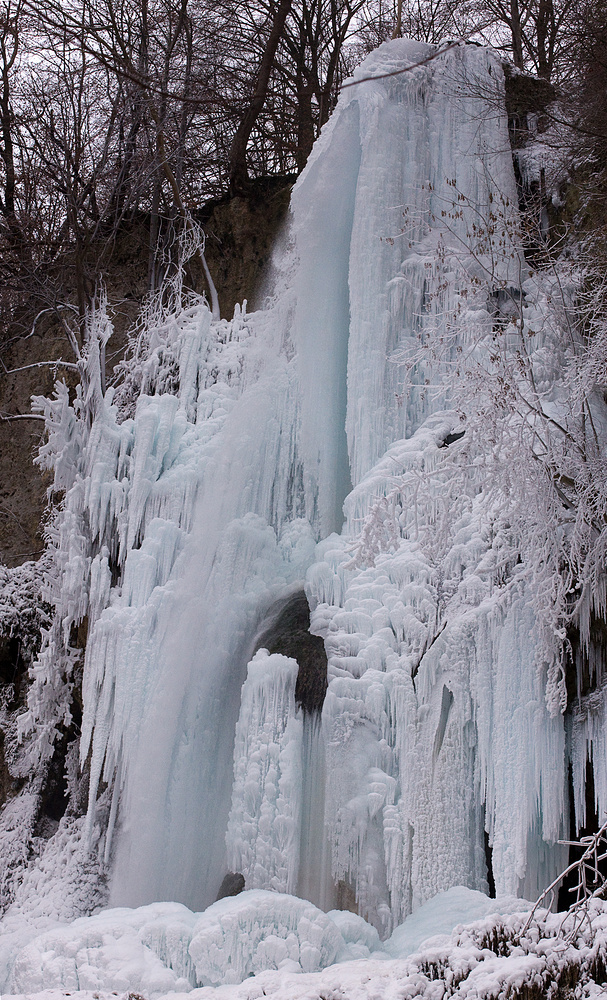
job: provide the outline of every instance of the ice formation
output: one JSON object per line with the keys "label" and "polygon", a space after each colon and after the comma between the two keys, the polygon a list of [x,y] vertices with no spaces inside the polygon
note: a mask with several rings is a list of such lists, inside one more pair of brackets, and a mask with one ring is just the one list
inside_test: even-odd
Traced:
{"label": "ice formation", "polygon": [[[192,1000],[258,1000],[262,995],[287,1000],[343,995],[365,1000],[398,996],[435,1000],[451,988],[460,999],[524,994],[528,989],[547,990],[576,983],[576,995],[585,1000],[604,995],[604,986],[593,989],[604,973],[607,950],[607,919],[602,902],[594,901],[590,924],[574,941],[568,940],[569,925],[563,916],[540,911],[529,927],[529,914],[515,910],[517,900],[489,900],[483,894],[455,886],[409,917],[381,950],[374,931],[353,913],[324,914],[311,904],[284,894],[253,891],[244,900],[222,900],[198,915],[177,904],[153,904],[133,910],[115,909],[46,931],[25,944],[18,952],[4,1000],[37,996],[42,1000],[62,1000],[66,995],[85,1000],[110,1000],[122,991],[142,991],[151,1000],[182,997]],[[195,985],[210,980],[221,986]]]}
{"label": "ice formation", "polygon": [[139,990],[147,995],[188,991],[197,986],[237,983],[257,972],[270,968],[313,973],[331,964],[338,955],[345,956],[345,942],[333,921],[311,903],[286,894],[257,890],[217,902],[199,915],[176,903],[156,903],[134,909],[108,909],[96,915],[75,920],[71,924],[57,925],[39,934],[17,952],[10,978],[12,990],[38,993],[45,988],[62,988],[68,990]]}
{"label": "ice formation", "polygon": [[195,965],[197,981],[206,986],[240,982],[249,976],[266,969],[283,969],[293,972],[314,972],[333,963],[339,952],[344,949],[344,941],[331,919],[312,904],[283,893],[253,890],[233,899],[220,900],[201,914],[194,926],[189,951]]}
{"label": "ice formation", "polygon": [[[528,582],[507,563],[507,540],[478,487],[459,497],[441,494],[441,469],[457,455],[465,423],[443,375],[480,351],[492,330],[492,314],[520,294],[527,271],[512,237],[516,192],[504,110],[502,65],[491,50],[463,44],[415,69],[390,76],[434,52],[433,47],[396,39],[368,57],[342,95],[293,192],[289,248],[279,262],[274,295],[260,312],[214,323],[205,304],[176,290],[171,306],[152,305],[122,385],[103,393],[98,348],[111,332],[101,304],[91,321],[87,378],[75,403],[60,386],[55,401],[41,401],[51,432],[44,456],[66,501],[54,529],[56,622],[37,665],[28,716],[22,724],[44,734],[42,753],[69,709],[72,627],[88,618],[81,761],[90,763],[89,838],[94,836],[97,794],[103,781],[113,789],[112,805],[102,831],[113,905],[137,906],[171,898],[196,911],[212,903],[227,868],[244,872],[247,888],[297,894],[327,909],[355,907],[376,928],[356,940],[370,954],[411,912],[453,885],[533,898],[564,862],[557,840],[566,830],[566,736],[562,715],[549,713]],[[306,712],[296,702],[297,661],[257,647],[269,609],[304,586],[312,610],[311,631],[325,640],[329,684],[321,714]],[[396,479],[406,476],[415,489],[387,548],[368,541],[375,559],[354,560],[362,521],[376,503],[381,530]],[[604,756],[595,790],[601,809],[607,805],[604,704],[596,704],[574,732],[576,788],[582,789],[587,745]],[[204,982],[220,982],[211,954],[240,925],[219,921],[212,933],[205,915],[192,939],[191,954]],[[285,943],[294,928],[271,953],[314,969],[332,959]],[[236,962],[238,977],[264,967],[255,947]],[[454,504],[449,530],[440,534],[438,511]],[[174,976],[190,974],[182,961]]]}
{"label": "ice formation", "polygon": [[370,958],[380,961],[409,956],[429,937],[448,936],[457,924],[491,914],[516,912],[522,900],[490,900],[481,893],[456,886],[419,909],[382,945],[376,930],[353,912],[335,911],[326,914],[309,902],[285,893],[254,890],[220,900],[198,914],[177,903],[154,903],[134,909],[114,908],[67,923],[56,923],[37,933],[25,925],[14,929],[13,956],[3,975],[3,988],[17,992],[38,993],[46,989],[140,991],[150,998],[166,992],[188,992],[199,987],[235,984],[269,969],[285,974],[317,972],[335,963]]}
{"label": "ice formation", "polygon": [[56,927],[36,937],[17,954],[12,974],[13,989],[38,993],[47,987],[69,990],[139,990],[145,993],[162,991],[190,991],[192,962],[187,952],[195,915],[179,904],[153,904],[136,910],[106,910],[97,916],[80,918],[68,925]]}
{"label": "ice formation", "polygon": [[228,826],[228,867],[245,875],[245,885],[252,889],[260,886],[292,894],[297,890],[301,813],[303,719],[296,714],[295,694],[298,666],[295,660],[260,649],[250,663],[243,689],[234,750],[234,781],[232,795],[233,805]]}

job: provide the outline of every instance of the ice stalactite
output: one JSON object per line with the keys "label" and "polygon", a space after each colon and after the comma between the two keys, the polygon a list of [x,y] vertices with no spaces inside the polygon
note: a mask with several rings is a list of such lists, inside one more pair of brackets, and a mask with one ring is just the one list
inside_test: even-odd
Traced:
{"label": "ice stalactite", "polygon": [[[328,810],[334,876],[353,881],[361,911],[384,932],[448,883],[488,890],[484,830],[489,834],[496,892],[531,896],[558,872],[565,853],[555,842],[566,833],[565,736],[562,716],[550,718],[535,660],[536,638],[533,613],[523,583],[507,590],[494,583],[493,567],[500,558],[500,537],[494,535],[481,498],[455,523],[453,536],[434,565],[413,532],[398,541],[395,552],[377,556],[375,567],[362,569],[353,565],[347,536],[326,539],[308,573],[307,591],[313,608],[313,629],[324,635],[329,661],[329,684],[322,718],[327,732]],[[413,437],[390,449],[392,468],[431,468],[440,458],[440,446],[453,413],[431,417]],[[366,489],[371,493],[382,482],[385,466],[381,461],[350,497],[346,509],[356,510]]]}
{"label": "ice stalactite", "polygon": [[585,827],[590,818],[588,815],[587,762],[591,761],[594,787],[594,811],[602,819],[607,806],[607,689],[603,687],[582,697],[574,703],[570,727],[570,735],[575,814],[580,827]]}
{"label": "ice stalactite", "polygon": [[320,712],[304,712],[302,742],[302,803],[301,812],[299,874],[297,886],[297,895],[310,900],[322,909],[329,910],[335,905],[335,890],[330,861],[330,843],[325,821],[326,805],[327,765],[325,747],[325,739]]}
{"label": "ice stalactite", "polygon": [[[61,385],[55,401],[42,401],[52,430],[44,457],[55,470],[56,488],[67,492],[54,532],[54,595],[58,624],[37,664],[26,725],[33,719],[40,734],[62,721],[46,677],[64,644],[69,661],[71,626],[89,616],[83,687],[82,763],[90,766],[89,831],[95,825],[95,800],[100,780],[115,787],[110,826],[106,833],[106,857],[111,857],[113,820],[120,820],[121,844],[115,863],[119,899],[182,897],[198,906],[213,899],[225,867],[223,839],[230,801],[233,740],[243,681],[257,623],[277,597],[301,580],[315,550],[312,529],[296,515],[301,505],[297,451],[299,411],[294,364],[280,349],[288,303],[281,302],[273,321],[261,314],[254,332],[239,309],[232,323],[213,324],[204,301],[191,297],[167,307],[151,304],[138,337],[142,346],[128,366],[119,390],[101,394],[98,381],[93,413],[80,395],[73,406]],[[86,378],[94,386],[95,336],[91,335]],[[112,329],[103,309],[98,320],[108,336]],[[69,705],[69,677],[58,693]],[[202,788],[191,788],[192,773],[198,775]],[[183,552],[186,535],[192,540],[189,553]],[[201,512],[192,531],[195,505]],[[249,405],[238,404],[244,392]]]}
{"label": "ice stalactite", "polygon": [[[494,252],[515,212],[516,190],[509,149],[501,67],[489,49],[456,48],[436,62],[395,77],[353,86],[336,116],[348,114],[349,104],[359,105],[361,148],[350,256],[350,331],[348,355],[348,387],[347,430],[352,479],[355,486],[394,441],[411,434],[433,410],[442,406],[436,392],[425,388],[429,376],[436,382],[436,369],[417,365],[403,399],[403,373],[394,358],[416,350],[420,339],[433,336],[447,305],[442,296],[455,296],[458,289],[453,267],[441,254],[447,249],[460,258],[475,250],[475,269],[497,285],[505,278],[519,284],[519,256]],[[419,62],[432,53],[432,46],[396,40],[388,49],[380,48],[354,73],[354,80],[393,71],[409,60]],[[487,226],[490,206],[504,206],[493,247],[479,246],[471,228]]]}
{"label": "ice stalactite", "polygon": [[325,824],[325,793],[326,771],[324,739],[320,714],[326,691],[327,660],[322,640],[309,632],[310,614],[306,595],[300,591],[277,602],[260,628],[254,644],[262,646],[249,665],[247,679],[243,687],[234,751],[234,780],[231,811],[227,834],[228,865],[244,874],[247,888],[271,888],[294,893],[328,910],[333,905],[334,891],[330,869],[330,851]]}
{"label": "ice stalactite", "polygon": [[[46,408],[51,430],[48,459],[67,494],[57,529],[57,615],[66,632],[88,614],[82,752],[91,769],[90,828],[101,781],[114,785],[114,801],[106,843],[114,902],[128,906],[170,898],[197,909],[213,901],[227,867],[244,872],[247,887],[294,891],[327,908],[348,897],[384,936],[437,891],[456,885],[487,891],[486,838],[492,849],[496,891],[531,894],[555,874],[566,806],[564,722],[547,711],[528,581],[509,563],[506,531],[475,481],[461,496],[444,492],[444,472],[469,428],[443,376],[491,346],[494,313],[521,299],[526,270],[514,234],[516,192],[506,125],[501,64],[492,51],[462,44],[421,66],[434,47],[397,39],[370,56],[344,91],[294,190],[287,250],[267,309],[216,323],[196,296],[150,307],[120,388],[97,396],[87,425],[63,388]],[[367,538],[367,562],[355,559],[362,524],[371,508],[390,534],[388,552]],[[290,607],[298,641],[282,646],[271,630]],[[304,587],[312,612],[311,636],[298,620]],[[406,477],[411,503],[399,508],[393,482]],[[31,713],[43,712],[44,684],[35,688]],[[321,636],[329,664],[316,658]]]}

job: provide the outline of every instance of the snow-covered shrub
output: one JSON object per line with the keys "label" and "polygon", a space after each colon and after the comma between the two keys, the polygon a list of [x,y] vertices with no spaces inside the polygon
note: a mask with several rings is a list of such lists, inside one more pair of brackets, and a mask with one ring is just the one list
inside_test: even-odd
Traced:
{"label": "snow-covered shrub", "polygon": [[[53,397],[33,397],[33,410],[45,416],[47,433],[36,460],[40,467],[53,473],[45,535],[47,549],[42,566],[42,590],[46,608],[51,610],[44,640],[32,667],[27,710],[19,720],[20,737],[31,737],[32,764],[49,758],[60,728],[71,725],[76,667],[82,667],[86,635],[108,602],[111,587],[120,582],[128,549],[142,544],[141,506],[131,511],[139,520],[129,526],[130,478],[143,479],[143,493],[149,469],[137,468],[137,458],[133,459],[133,420],[138,399],[143,396],[165,396],[192,391],[199,373],[191,356],[192,326],[199,326],[199,315],[208,316],[204,298],[184,288],[184,273],[188,260],[200,248],[197,233],[187,231],[180,244],[177,265],[157,292],[146,300],[130,335],[126,358],[116,367],[112,387],[106,391],[105,348],[114,331],[104,288],[87,316],[85,343],[78,360],[79,382],[73,392],[63,381],[56,382]],[[111,495],[106,491],[114,479]]]}
{"label": "snow-covered shrub", "polygon": [[605,874],[607,858],[607,821],[600,826],[597,832],[568,843],[580,851],[580,855],[545,889],[535,904],[525,925],[525,932],[535,923],[542,923],[536,916],[541,906],[546,905],[551,908],[554,902],[556,890],[569,876],[573,876],[573,884],[569,889],[569,893],[573,894],[573,898],[558,931],[566,942],[572,942],[582,935],[593,938],[595,934],[593,920],[604,907],[597,907],[597,901],[604,901],[607,896],[607,879]]}
{"label": "snow-covered shrub", "polygon": [[182,370],[180,362],[180,327],[185,316],[194,316],[205,301],[203,297],[187,288],[185,284],[186,269],[190,261],[204,251],[204,233],[192,223],[182,234],[177,246],[177,259],[175,265],[168,270],[164,280],[156,291],[146,298],[133,326],[128,335],[128,345],[124,359],[115,367],[112,382],[115,387],[113,401],[117,408],[119,422],[135,416],[136,404],[140,395],[180,394]]}
{"label": "snow-covered shrub", "polygon": [[0,565],[0,641],[17,640],[19,647],[19,655],[29,662],[38,654],[42,642],[43,632],[50,624],[51,606],[42,599],[43,576],[48,563],[44,557],[38,562],[28,561],[16,567],[10,568]]}

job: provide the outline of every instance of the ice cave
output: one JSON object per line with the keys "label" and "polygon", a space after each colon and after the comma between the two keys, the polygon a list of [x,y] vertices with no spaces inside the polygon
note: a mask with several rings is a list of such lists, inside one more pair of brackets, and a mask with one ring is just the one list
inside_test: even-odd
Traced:
{"label": "ice cave", "polygon": [[[482,443],[448,374],[489,357],[495,324],[508,328],[508,304],[517,303],[535,334],[532,363],[548,382],[559,351],[536,319],[539,291],[517,239],[518,197],[505,109],[503,65],[491,49],[458,42],[433,59],[434,47],[400,38],[382,45],[355,70],[293,191],[289,221],[274,255],[264,306],[250,313],[244,302],[231,321],[213,319],[202,298],[188,298],[176,279],[172,304],[151,305],[123,381],[105,391],[99,360],[112,329],[102,303],[90,319],[87,379],[76,401],[60,385],[54,398],[37,402],[51,429],[42,456],[66,498],[53,540],[58,616],[40,658],[23,731],[35,727],[42,756],[68,706],[72,628],[87,619],[80,766],[91,769],[85,840],[103,855],[109,880],[108,906],[157,914],[168,905],[190,946],[177,991],[199,962],[198,983],[240,982],[209,973],[188,920],[215,902],[226,873],[241,873],[261,913],[271,892],[329,914],[323,933],[326,966],[340,949],[327,929],[365,918],[370,952],[380,951],[406,918],[446,889],[533,900],[567,863],[570,807],[583,825],[585,757],[592,751],[597,810],[607,808],[606,699],[574,723],[558,709],[558,690],[550,686],[529,578],[508,563],[504,533],[481,486],[446,499],[443,471],[463,456],[473,469]],[[278,921],[287,940],[294,911],[287,908]],[[570,804],[569,768],[576,777],[577,800]],[[62,683],[51,667],[65,663]]]}

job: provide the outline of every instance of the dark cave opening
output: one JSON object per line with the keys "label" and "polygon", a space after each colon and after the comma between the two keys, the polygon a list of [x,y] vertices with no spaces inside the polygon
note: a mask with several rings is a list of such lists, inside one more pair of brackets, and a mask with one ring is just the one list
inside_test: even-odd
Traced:
{"label": "dark cave opening", "polygon": [[487,880],[490,898],[496,898],[496,891],[492,860],[493,850],[489,838],[489,834],[485,829],[484,834],[484,845],[487,870]]}
{"label": "dark cave opening", "polygon": [[[572,727],[577,717],[583,718],[586,712],[591,711],[592,697],[604,687],[607,674],[607,622],[593,613],[590,617],[588,642],[584,642],[577,627],[571,627],[568,631],[569,654],[566,661],[567,708],[569,740],[571,742]],[[591,743],[586,760],[585,777],[584,826],[579,825],[580,817],[576,817],[572,762],[568,763],[567,778],[569,808],[568,825],[568,840],[577,842],[582,838],[595,835],[606,818],[597,814],[594,773],[593,748]],[[559,911],[566,910],[575,902],[575,889],[578,878],[577,868],[562,881],[558,894],[557,907]],[[583,848],[574,843],[568,849],[568,866],[580,859]],[[607,878],[607,858],[598,865],[603,878]]]}

